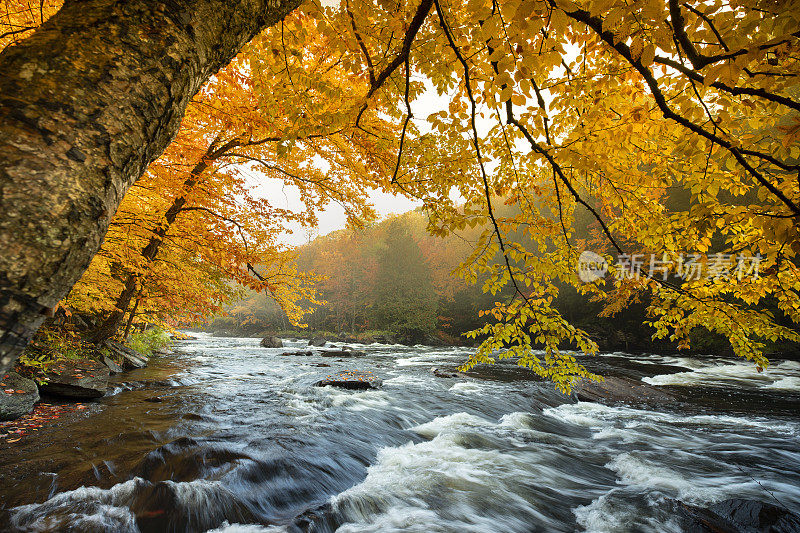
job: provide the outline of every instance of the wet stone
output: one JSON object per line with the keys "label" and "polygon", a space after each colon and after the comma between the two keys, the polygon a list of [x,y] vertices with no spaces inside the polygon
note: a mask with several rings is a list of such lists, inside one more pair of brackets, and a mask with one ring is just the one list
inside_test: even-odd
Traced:
{"label": "wet stone", "polygon": [[49,368],[43,376],[47,381],[39,386],[41,393],[59,397],[84,399],[101,397],[107,392],[109,373],[109,368],[102,364],[91,360],[71,360],[60,362]]}
{"label": "wet stone", "polygon": [[314,384],[319,387],[330,386],[353,390],[360,390],[377,389],[382,386],[382,380],[376,376],[370,371],[345,371],[332,374],[327,376]]}
{"label": "wet stone", "polygon": [[31,412],[35,404],[39,399],[39,393],[35,381],[23,377],[16,373],[10,372],[4,376],[0,383],[0,421],[14,420]]}

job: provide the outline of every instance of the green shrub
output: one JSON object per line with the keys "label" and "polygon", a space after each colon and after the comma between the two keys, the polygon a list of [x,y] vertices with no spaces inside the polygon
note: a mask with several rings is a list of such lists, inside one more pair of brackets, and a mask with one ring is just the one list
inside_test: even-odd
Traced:
{"label": "green shrub", "polygon": [[146,356],[152,356],[154,352],[170,345],[171,341],[169,334],[163,329],[155,327],[142,332],[131,334],[126,344],[131,348]]}

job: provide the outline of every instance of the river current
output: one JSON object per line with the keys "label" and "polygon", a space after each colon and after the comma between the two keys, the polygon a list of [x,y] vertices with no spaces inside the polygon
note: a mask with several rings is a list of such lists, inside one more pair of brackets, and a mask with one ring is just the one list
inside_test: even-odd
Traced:
{"label": "river current", "polygon": [[[467,358],[468,349],[353,344],[367,356],[342,359],[280,355],[306,347],[306,341],[288,342],[285,349],[260,348],[257,339],[201,337],[176,343],[176,353],[152,359],[150,367],[118,376],[108,395],[40,430],[39,434],[0,449],[0,531],[39,531],[392,532],[680,531],[677,500],[700,506],[732,497],[755,499],[800,510],[800,362],[775,360],[762,374],[743,361],[714,357],[698,358],[614,353],[579,359],[600,374],[632,377],[674,394],[680,400],[666,406],[577,403],[509,362],[479,369],[464,377],[434,377],[430,367],[453,369]],[[381,390],[353,391],[315,387],[314,382],[337,370],[371,370],[385,381]]]}

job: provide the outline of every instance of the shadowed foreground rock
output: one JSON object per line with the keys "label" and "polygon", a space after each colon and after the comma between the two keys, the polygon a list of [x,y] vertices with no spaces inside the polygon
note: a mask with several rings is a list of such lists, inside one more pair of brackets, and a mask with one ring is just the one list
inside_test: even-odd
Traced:
{"label": "shadowed foreground rock", "polygon": [[733,533],[748,532],[791,533],[800,531],[800,515],[773,504],[758,501],[741,499],[729,499],[712,505],[707,508],[696,507],[678,501],[683,520],[682,527],[686,533]]}
{"label": "shadowed foreground rock", "polygon": [[35,403],[39,400],[39,393],[36,383],[32,380],[25,378],[14,372],[10,372],[4,376],[0,383],[0,421],[14,420],[31,412]]}
{"label": "shadowed foreground rock", "polygon": [[71,398],[85,399],[102,397],[106,393],[109,375],[109,369],[103,364],[90,360],[72,360],[59,363],[50,368],[44,376],[47,381],[39,387],[42,394]]}
{"label": "shadowed foreground rock", "polygon": [[354,390],[379,389],[382,385],[382,380],[369,371],[345,371],[326,376],[326,378],[315,383],[315,386],[321,387],[326,386],[331,386]]}
{"label": "shadowed foreground rock", "polygon": [[655,387],[636,380],[619,377],[607,377],[601,382],[590,381],[585,379],[573,387],[573,395],[577,400],[604,403],[615,403],[619,402],[630,403],[668,403],[676,400],[674,396]]}

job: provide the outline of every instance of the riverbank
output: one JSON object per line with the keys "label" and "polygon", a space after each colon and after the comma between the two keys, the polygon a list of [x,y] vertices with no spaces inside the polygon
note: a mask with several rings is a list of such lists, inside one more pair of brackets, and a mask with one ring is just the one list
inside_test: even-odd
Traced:
{"label": "riverbank", "polygon": [[164,331],[152,331],[134,335],[127,345],[111,340],[105,342],[99,346],[90,344],[77,339],[67,343],[62,336],[44,335],[33,341],[13,370],[5,374],[0,381],[0,438],[11,443],[41,428],[43,424],[59,417],[62,412],[84,408],[83,402],[102,397],[107,393],[110,376],[146,367],[151,357],[170,353],[169,346],[172,340]]}
{"label": "riverbank", "polygon": [[439,347],[452,346],[468,346],[467,339],[460,337],[454,337],[442,331],[436,331],[428,333],[404,334],[384,330],[378,331],[335,332],[312,330],[252,330],[245,328],[243,329],[226,329],[196,330],[211,334],[215,337],[230,338],[259,338],[276,337],[294,341],[301,339],[308,339],[312,346],[323,342],[350,344],[373,344],[404,345],[408,346],[421,345]]}

